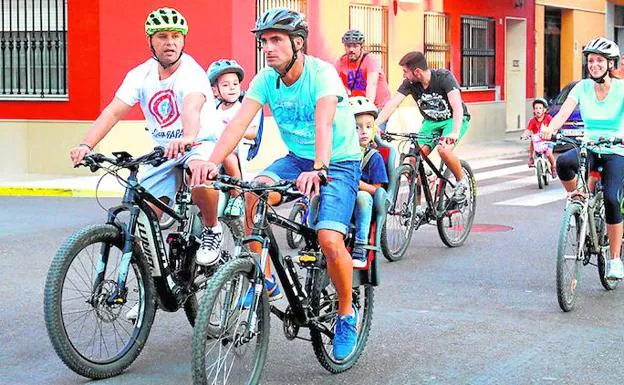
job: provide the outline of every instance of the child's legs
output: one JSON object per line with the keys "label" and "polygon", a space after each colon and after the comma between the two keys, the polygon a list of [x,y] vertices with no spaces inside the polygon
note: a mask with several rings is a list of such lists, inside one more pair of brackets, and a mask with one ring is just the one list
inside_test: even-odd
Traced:
{"label": "child's legs", "polygon": [[533,143],[531,140],[529,143],[529,157],[530,159],[534,158],[534,148]]}
{"label": "child's legs", "polygon": [[371,194],[365,191],[358,191],[355,212],[355,243],[368,244],[368,237],[370,229],[370,225],[372,216],[373,198]]}
{"label": "child's legs", "polygon": [[[238,179],[242,178],[241,171],[239,167],[238,158],[235,152],[234,152],[227,156],[223,163],[223,167],[226,174],[232,177],[238,178]],[[233,189],[229,191],[231,196],[239,196],[241,192],[235,189]]]}

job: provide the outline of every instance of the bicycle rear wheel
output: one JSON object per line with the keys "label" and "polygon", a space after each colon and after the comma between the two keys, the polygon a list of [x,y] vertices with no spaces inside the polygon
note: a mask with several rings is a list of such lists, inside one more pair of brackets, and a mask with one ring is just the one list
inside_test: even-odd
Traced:
{"label": "bicycle rear wheel", "polygon": [[[290,220],[300,224],[306,224],[303,221],[305,217],[305,213],[307,209],[306,205],[297,203],[292,207],[289,217]],[[288,245],[292,249],[298,249],[301,245],[303,241],[303,236],[294,232],[290,230],[286,230],[286,237]]]}
{"label": "bicycle rear wheel", "polygon": [[414,170],[410,165],[401,165],[396,174],[395,189],[391,206],[388,211],[386,219],[381,236],[381,245],[382,251],[386,259],[391,262],[399,260],[403,257],[409,245],[414,229],[414,223],[416,184]]}
{"label": "bicycle rear wheel", "polygon": [[254,318],[256,324],[248,327],[249,312],[244,299],[254,278],[256,254],[244,253],[241,257],[230,261],[221,267],[210,281],[200,305],[193,336],[192,372],[194,384],[255,384],[259,383],[267,356],[270,329],[268,296],[264,287]]}
{"label": "bicycle rear wheel", "polygon": [[[83,376],[94,379],[108,378],[119,374],[137,358],[145,344],[155,316],[155,293],[149,265],[138,247],[134,249],[131,259],[126,284],[127,291],[126,302],[110,304],[108,300],[117,289],[117,279],[122,258],[122,238],[118,228],[111,225],[97,225],[87,227],[71,235],[61,246],[52,261],[45,285],[44,296],[44,312],[47,331],[53,346],[61,360],[73,371]],[[102,250],[108,252],[108,261],[102,282],[96,285],[97,268]],[[135,306],[138,310],[134,319],[127,316]]]}
{"label": "bicycle rear wheel", "polygon": [[[348,370],[354,366],[365,349],[372,322],[373,313],[374,287],[370,285],[363,285],[353,289],[353,302],[359,313],[357,324],[357,343],[354,352],[344,360],[338,361],[333,356],[333,340],[327,335],[313,328],[309,328],[314,352],[320,364],[331,373],[340,373]],[[333,284],[327,279],[318,279],[312,299],[312,308],[317,321],[326,326],[328,330],[334,332],[338,308],[338,298]],[[324,269],[321,274],[327,274]]]}
{"label": "bicycle rear wheel", "polygon": [[582,221],[581,214],[582,208],[580,205],[572,203],[566,208],[561,226],[557,252],[556,282],[558,303],[562,310],[567,312],[573,309],[577,299],[577,290],[583,264],[583,258],[580,251],[584,246],[580,244]]}
{"label": "bicycle rear wheel", "polygon": [[[437,218],[437,227],[439,235],[444,244],[449,247],[457,247],[462,245],[469,235],[474,219],[476,208],[476,180],[472,171],[467,161],[461,160],[461,164],[464,174],[467,179],[466,200],[460,203],[456,203],[453,198],[454,192],[454,188],[446,182],[442,183],[440,194],[438,201],[438,211],[444,210],[444,214]],[[455,183],[455,178],[451,171],[447,168],[444,174],[445,178],[454,183]]]}
{"label": "bicycle rear wheel", "polygon": [[613,290],[617,288],[619,280],[611,280],[606,278],[606,262],[611,258],[610,245],[607,233],[604,202],[602,192],[597,193],[595,205],[595,212],[599,214],[596,220],[597,231],[600,251],[597,262],[598,272],[600,281],[605,290]]}

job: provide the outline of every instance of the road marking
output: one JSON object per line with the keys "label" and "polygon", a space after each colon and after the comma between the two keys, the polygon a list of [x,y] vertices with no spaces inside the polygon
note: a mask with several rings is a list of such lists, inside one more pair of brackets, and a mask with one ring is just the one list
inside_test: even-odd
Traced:
{"label": "road marking", "polygon": [[471,161],[468,162],[470,166],[473,171],[480,169],[496,166],[500,166],[508,164],[515,163],[519,162],[522,159],[499,159],[496,158],[492,159],[486,159]]}
{"label": "road marking", "polygon": [[547,190],[537,193],[528,195],[521,197],[494,203],[496,205],[523,206],[532,207],[541,205],[565,199],[566,198],[566,194],[563,188],[561,187]]}
{"label": "road marking", "polygon": [[482,186],[477,185],[477,195],[478,197],[490,194],[516,189],[521,187],[533,185],[537,188],[537,182],[535,176],[530,176],[503,182],[485,186],[481,187]]}
{"label": "road marking", "polygon": [[519,173],[530,171],[530,169],[524,163],[523,165],[508,167],[500,169],[493,170],[475,174],[475,179],[478,181],[509,175]]}

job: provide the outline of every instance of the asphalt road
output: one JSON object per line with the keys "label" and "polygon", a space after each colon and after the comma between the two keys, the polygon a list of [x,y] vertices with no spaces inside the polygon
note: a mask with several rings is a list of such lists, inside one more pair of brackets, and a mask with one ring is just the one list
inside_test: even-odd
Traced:
{"label": "asphalt road", "polygon": [[[452,249],[443,246],[433,225],[416,232],[406,258],[396,263],[381,262],[382,282],[376,289],[372,329],[366,351],[353,369],[341,375],[331,375],[319,365],[308,341],[286,341],[278,319],[273,317],[268,361],[263,376],[263,384],[598,384],[621,383],[624,373],[624,312],[624,286],[610,293],[601,288],[596,267],[586,266],[580,286],[580,299],[574,311],[563,314],[557,303],[555,288],[555,257],[557,237],[564,203],[558,180],[540,192],[522,158],[476,164],[479,194],[475,230],[463,247]],[[80,384],[92,383],[67,369],[52,350],[43,321],[42,296],[46,273],[52,256],[65,237],[84,225],[103,222],[106,216],[93,199],[65,198],[0,198],[0,294],[3,299],[0,317],[0,384]],[[132,366],[120,376],[96,382],[100,384],[178,384],[191,382],[190,366],[192,330],[183,314],[158,311],[146,348]],[[106,198],[104,205],[114,205],[118,200]]]}

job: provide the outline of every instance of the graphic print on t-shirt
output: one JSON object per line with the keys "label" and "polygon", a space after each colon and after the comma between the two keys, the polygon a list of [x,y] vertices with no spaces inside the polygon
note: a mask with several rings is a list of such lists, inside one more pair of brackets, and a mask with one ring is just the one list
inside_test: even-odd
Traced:
{"label": "graphic print on t-shirt", "polygon": [[357,69],[357,71],[352,70],[348,70],[347,77],[347,85],[348,89],[352,92],[357,91],[366,91],[366,80],[363,73],[362,69]]}
{"label": "graphic print on t-shirt", "polygon": [[180,115],[176,101],[174,91],[170,89],[166,89],[155,93],[148,103],[150,113],[152,114],[162,129],[171,125],[176,122]]}
{"label": "graphic print on t-shirt", "polygon": [[285,100],[276,105],[272,110],[273,114],[281,133],[285,140],[304,145],[313,145],[315,141],[314,110],[309,105],[290,100]]}
{"label": "graphic print on t-shirt", "polygon": [[429,94],[423,93],[418,101],[418,105],[423,113],[432,119],[437,120],[443,120],[450,119],[452,115],[450,108],[443,96],[436,93]]}

